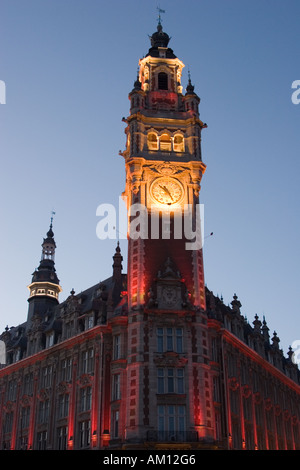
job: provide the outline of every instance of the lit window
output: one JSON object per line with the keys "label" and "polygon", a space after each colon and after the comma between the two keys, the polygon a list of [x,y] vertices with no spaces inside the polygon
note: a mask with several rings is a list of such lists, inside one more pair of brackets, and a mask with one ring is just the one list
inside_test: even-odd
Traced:
{"label": "lit window", "polygon": [[177,152],[184,152],[184,140],[182,135],[177,134],[174,138],[174,151]]}
{"label": "lit window", "polygon": [[158,150],[158,139],[156,134],[152,132],[148,134],[148,149],[151,150]]}
{"label": "lit window", "polygon": [[161,135],[160,140],[160,150],[169,151],[171,151],[171,138],[169,134],[165,133]]}

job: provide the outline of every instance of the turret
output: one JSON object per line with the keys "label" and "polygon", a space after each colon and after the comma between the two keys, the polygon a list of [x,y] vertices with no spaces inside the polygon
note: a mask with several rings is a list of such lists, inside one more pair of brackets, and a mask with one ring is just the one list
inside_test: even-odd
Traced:
{"label": "turret", "polygon": [[28,301],[29,303],[27,323],[27,329],[30,328],[31,320],[34,315],[37,315],[43,317],[49,313],[58,303],[59,294],[62,290],[56,272],[54,258],[55,260],[55,251],[56,245],[52,228],[52,218],[51,220],[51,224],[46,236],[43,241],[42,246],[42,251],[41,260],[38,268],[34,272],[32,276],[32,282],[28,287],[30,294]]}

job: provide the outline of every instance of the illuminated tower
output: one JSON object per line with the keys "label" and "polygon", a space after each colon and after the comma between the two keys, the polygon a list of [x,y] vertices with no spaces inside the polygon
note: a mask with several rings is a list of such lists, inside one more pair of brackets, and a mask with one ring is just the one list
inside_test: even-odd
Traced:
{"label": "illuminated tower", "polygon": [[130,116],[124,120],[127,124],[125,131],[127,138],[126,149],[122,154],[125,160],[126,176],[126,186],[123,195],[128,205],[128,328],[127,403],[126,416],[118,416],[125,430],[125,439],[157,438],[157,433],[182,433],[186,436],[192,433],[203,436],[209,435],[211,430],[206,405],[211,392],[207,375],[207,332],[205,308],[205,292],[199,216],[199,196],[201,179],[206,167],[202,161],[201,148],[201,131],[206,126],[199,118],[198,106],[200,101],[189,79],[185,95],[181,81],[183,64],[168,46],[170,38],[164,31],[159,20],[157,30],[151,37],[151,46],[146,56],[139,61],[139,74],[130,95]]}
{"label": "illuminated tower", "polygon": [[58,298],[59,294],[62,290],[60,286],[55,267],[55,250],[56,246],[54,238],[54,234],[52,228],[52,220],[46,238],[44,238],[42,245],[42,251],[41,260],[38,268],[34,272],[32,276],[32,282],[28,287],[30,294],[28,301],[29,305],[27,323],[27,328],[31,328],[33,318],[38,317],[43,321],[45,320],[45,316],[51,312],[58,303]]}

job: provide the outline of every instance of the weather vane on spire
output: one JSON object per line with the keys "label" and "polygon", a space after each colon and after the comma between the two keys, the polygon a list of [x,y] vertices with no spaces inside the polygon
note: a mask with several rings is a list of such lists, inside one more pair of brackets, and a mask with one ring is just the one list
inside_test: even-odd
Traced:
{"label": "weather vane on spire", "polygon": [[52,210],[51,215],[51,221],[50,226],[52,229],[53,217],[55,215],[55,211]]}
{"label": "weather vane on spire", "polygon": [[157,8],[157,9],[159,13],[158,20],[158,26],[161,26],[161,13],[165,13],[165,10],[161,9],[159,5]]}

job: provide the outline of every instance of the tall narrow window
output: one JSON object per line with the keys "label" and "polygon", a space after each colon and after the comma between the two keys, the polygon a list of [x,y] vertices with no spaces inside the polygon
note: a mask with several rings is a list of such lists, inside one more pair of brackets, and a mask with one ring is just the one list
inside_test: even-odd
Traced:
{"label": "tall narrow window", "polygon": [[174,151],[177,152],[184,152],[184,140],[182,135],[178,134],[174,136]]}
{"label": "tall narrow window", "polygon": [[113,437],[115,438],[119,437],[119,411],[117,410],[113,412]]}
{"label": "tall narrow window", "polygon": [[147,138],[148,148],[150,150],[158,150],[158,140],[157,136],[154,132],[150,132],[152,133],[149,133]]}
{"label": "tall narrow window", "polygon": [[168,77],[167,73],[163,72],[160,72],[158,75],[158,89],[161,90],[168,90]]}
{"label": "tall narrow window", "polygon": [[157,328],[157,350],[160,354],[161,353],[164,351],[164,332],[163,328]]}
{"label": "tall narrow window", "polygon": [[91,408],[92,396],[92,390],[90,386],[86,387],[85,387],[80,390],[80,412],[87,411],[89,411]]}
{"label": "tall narrow window", "polygon": [[80,443],[79,441],[80,448],[88,447],[90,444],[90,439],[91,435],[90,434],[91,428],[91,424],[90,420],[86,420],[79,423],[79,433]]}
{"label": "tall narrow window", "polygon": [[121,347],[120,335],[115,335],[113,339],[114,340],[113,345],[114,350],[113,351],[113,359],[116,360],[121,358],[121,350],[120,345]]}
{"label": "tall narrow window", "polygon": [[115,400],[119,400],[121,397],[120,390],[120,374],[114,374],[113,377],[112,392],[113,394],[112,399]]}

